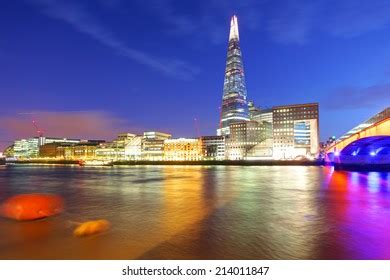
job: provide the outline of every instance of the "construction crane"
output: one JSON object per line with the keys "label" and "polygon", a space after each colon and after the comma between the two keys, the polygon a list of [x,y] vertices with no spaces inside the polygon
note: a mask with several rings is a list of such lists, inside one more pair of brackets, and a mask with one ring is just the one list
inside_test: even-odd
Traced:
{"label": "construction crane", "polygon": [[34,126],[39,137],[43,137],[43,132],[38,126],[35,120],[32,120],[32,122]]}

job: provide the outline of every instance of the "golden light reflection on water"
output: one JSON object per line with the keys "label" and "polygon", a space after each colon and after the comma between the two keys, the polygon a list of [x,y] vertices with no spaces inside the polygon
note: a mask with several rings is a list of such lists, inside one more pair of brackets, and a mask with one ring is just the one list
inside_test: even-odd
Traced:
{"label": "golden light reflection on water", "polygon": [[163,201],[157,230],[160,234],[151,238],[149,236],[145,242],[147,245],[141,255],[136,256],[139,257],[158,246],[160,243],[168,242],[172,239],[178,236],[189,234],[192,239],[196,239],[196,234],[199,234],[199,228],[196,227],[209,216],[218,208],[222,207],[237,195],[236,193],[225,192],[220,197],[216,197],[213,190],[217,184],[210,184],[208,177],[207,167],[200,167],[189,166],[185,167],[177,166],[166,166],[162,172],[164,177],[169,179],[163,180]]}
{"label": "golden light reflection on water", "polygon": [[172,236],[181,232],[187,229],[189,225],[200,221],[212,211],[212,205],[208,205],[206,204],[202,195],[202,185],[203,175],[199,169],[191,173],[190,177],[185,176],[186,171],[180,170],[175,171],[176,167],[164,168],[164,174],[170,176],[174,172],[177,176],[182,178],[174,180],[165,180],[163,188],[164,203],[159,224],[162,232],[167,233]]}

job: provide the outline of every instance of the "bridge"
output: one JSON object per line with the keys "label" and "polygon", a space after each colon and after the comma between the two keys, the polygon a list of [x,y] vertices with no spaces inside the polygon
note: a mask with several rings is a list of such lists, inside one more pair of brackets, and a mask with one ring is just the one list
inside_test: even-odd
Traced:
{"label": "bridge", "polygon": [[387,107],[386,109],[349,131],[338,139],[332,144],[325,149],[325,161],[329,163],[340,164],[377,165],[390,165],[390,107]]}

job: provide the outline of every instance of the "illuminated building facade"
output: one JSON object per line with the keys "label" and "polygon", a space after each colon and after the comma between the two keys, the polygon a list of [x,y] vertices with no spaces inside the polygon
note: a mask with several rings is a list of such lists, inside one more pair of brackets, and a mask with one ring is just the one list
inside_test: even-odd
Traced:
{"label": "illuminated building facade", "polygon": [[14,141],[14,157],[17,158],[34,158],[38,157],[39,153],[39,140],[36,136],[35,138],[22,139]]}
{"label": "illuminated building facade", "polygon": [[303,104],[282,106],[273,107],[273,135],[274,159],[296,159],[304,157],[309,159],[317,156],[319,152],[319,108],[318,103],[311,103],[307,104]]}
{"label": "illuminated building facade", "polygon": [[250,120],[258,122],[262,130],[261,138],[259,143],[257,144],[247,152],[246,159],[255,159],[259,160],[266,159],[272,159],[273,155],[273,114],[272,109],[265,109],[259,108],[255,106],[254,102],[251,101],[248,103],[249,107]]}
{"label": "illuminated building facade", "polygon": [[130,133],[120,133],[116,139],[109,143],[103,143],[97,147],[96,152],[96,159],[121,160],[137,160],[141,158],[141,152],[142,136]]}
{"label": "illuminated building facade", "polygon": [[8,158],[13,158],[14,156],[14,145],[12,144],[11,146],[7,147],[4,151],[3,155]]}
{"label": "illuminated building facade", "polygon": [[223,136],[204,136],[200,138],[202,147],[202,159],[207,160],[224,160],[225,158],[225,137]]}
{"label": "illuminated building facade", "polygon": [[262,109],[250,106],[250,120],[260,122],[264,121],[270,123],[272,126],[273,120],[273,112],[272,108],[270,109]]}
{"label": "illuminated building facade", "polygon": [[164,160],[171,161],[197,161],[202,159],[202,144],[200,139],[194,139],[181,138],[177,139],[168,139],[164,141]]}
{"label": "illuminated building facade", "polygon": [[128,140],[130,141],[127,141],[124,147],[124,151],[125,159],[128,160],[139,160],[141,159],[142,147],[142,141],[143,137],[144,136],[138,135]]}
{"label": "illuminated building facade", "polygon": [[96,155],[97,144],[95,143],[82,143],[84,144],[68,145],[62,145],[56,148],[56,158],[74,160],[90,160],[95,159]]}
{"label": "illuminated building facade", "polygon": [[247,93],[241,52],[239,40],[239,35],[237,17],[233,15],[231,22],[226,65],[224,83],[220,124],[217,134],[222,136],[230,134],[230,124],[237,122],[248,121],[249,119],[249,114],[247,100]]}
{"label": "illuminated building facade", "polygon": [[[258,157],[264,156],[263,146],[258,145],[268,139],[267,133],[269,134],[270,126],[262,123],[259,123],[255,121],[246,121],[242,122],[234,123],[230,125],[230,135],[226,142],[226,158],[230,160],[237,160],[254,159]],[[257,150],[261,155],[256,154]],[[270,150],[271,154],[272,154],[272,149]],[[270,154],[264,153],[268,156]]]}
{"label": "illuminated building facade", "polygon": [[64,147],[64,144],[58,143],[49,143],[39,147],[39,157],[42,158],[55,158],[59,155],[57,155],[57,151],[60,147]]}
{"label": "illuminated building facade", "polygon": [[254,102],[252,101],[248,101],[248,107],[249,117],[252,121],[253,116],[259,114],[261,111],[261,109],[255,106]]}
{"label": "illuminated building facade", "polygon": [[78,139],[56,138],[48,137],[32,137],[34,138],[22,139],[14,141],[14,154],[15,158],[35,158],[39,157],[40,147],[46,144],[55,143],[61,144],[68,143],[73,144],[81,142],[83,140]]}
{"label": "illuminated building facade", "polygon": [[95,157],[96,145],[94,144],[88,144],[90,145],[84,144],[80,144],[82,145],[74,145],[68,148],[71,148],[73,152],[74,158],[81,159],[94,159]]}
{"label": "illuminated building facade", "polygon": [[113,160],[163,160],[164,156],[164,141],[172,136],[166,133],[160,132],[150,131],[143,134],[144,135],[139,135],[128,133],[119,134],[116,139],[109,143],[105,143],[99,146],[96,151],[96,159]]}
{"label": "illuminated building facade", "polygon": [[166,133],[160,132],[150,131],[148,132],[144,132],[143,138],[142,141],[142,151],[141,151],[143,160],[158,161],[160,161],[164,159],[164,141],[171,138],[171,135]]}
{"label": "illuminated building facade", "polygon": [[100,145],[97,148],[95,152],[96,156],[96,159],[105,160],[120,160],[124,159],[124,148],[117,147],[116,145],[111,142],[107,142],[109,143],[104,143]]}

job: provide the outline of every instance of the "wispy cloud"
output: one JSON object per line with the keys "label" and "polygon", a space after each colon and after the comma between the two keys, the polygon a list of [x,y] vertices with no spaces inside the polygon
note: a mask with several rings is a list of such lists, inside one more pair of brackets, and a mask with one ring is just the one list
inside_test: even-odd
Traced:
{"label": "wispy cloud", "polygon": [[353,109],[368,108],[372,106],[377,106],[379,101],[379,104],[384,104],[384,106],[390,104],[390,86],[389,82],[384,84],[380,84],[369,86],[364,88],[350,87],[345,87],[336,89],[327,96],[322,103],[325,108],[333,110]]}
{"label": "wispy cloud", "polygon": [[157,58],[147,53],[130,47],[113,35],[108,29],[89,13],[78,3],[69,1],[45,0],[30,0],[34,3],[40,6],[43,13],[50,17],[67,23],[80,32],[86,34],[106,46],[111,48],[119,54],[171,77],[184,80],[192,79],[197,74],[198,69],[184,61],[179,59]]}
{"label": "wispy cloud", "polygon": [[243,0],[239,1],[215,0],[202,1],[200,5],[198,1],[157,0],[148,0],[147,6],[143,0],[133,0],[138,2],[143,9],[146,10],[162,22],[162,26],[167,34],[181,36],[187,36],[193,39],[191,41],[192,46],[206,43],[219,44],[227,41],[228,36],[227,29],[229,24],[227,19],[235,13],[239,14],[241,19],[245,22],[245,28],[252,30],[259,28],[261,9],[252,9],[267,0]]}

